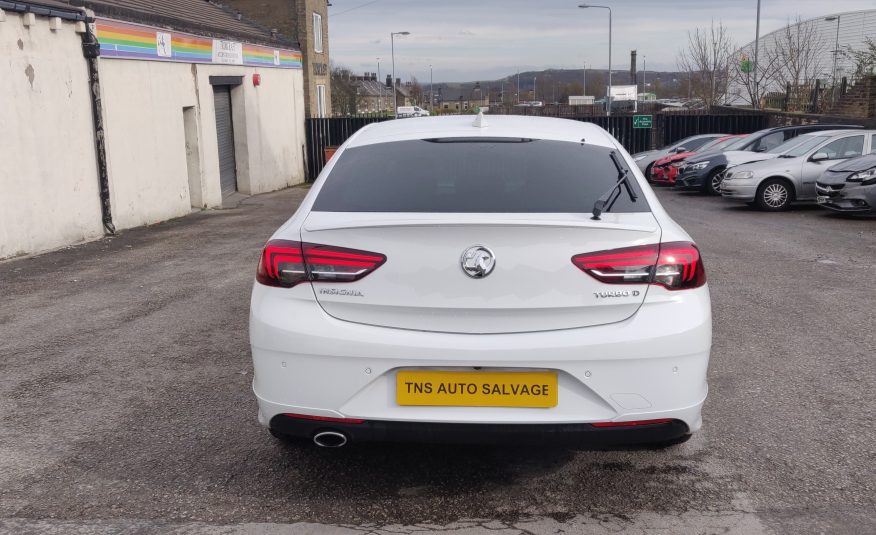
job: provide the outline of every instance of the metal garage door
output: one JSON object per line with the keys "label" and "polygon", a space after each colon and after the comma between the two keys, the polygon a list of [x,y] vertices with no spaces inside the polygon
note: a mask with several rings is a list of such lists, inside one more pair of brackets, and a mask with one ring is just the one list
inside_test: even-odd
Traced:
{"label": "metal garage door", "polygon": [[220,181],[223,197],[237,192],[236,171],[236,165],[234,149],[234,138],[231,108],[231,87],[226,85],[213,85],[214,95],[220,171]]}

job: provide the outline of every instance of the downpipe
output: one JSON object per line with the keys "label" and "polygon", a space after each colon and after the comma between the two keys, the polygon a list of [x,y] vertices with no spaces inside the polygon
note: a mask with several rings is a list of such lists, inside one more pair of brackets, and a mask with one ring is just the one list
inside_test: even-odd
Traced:
{"label": "downpipe", "polygon": [[314,444],[323,448],[340,448],[344,446],[349,442],[347,436],[341,432],[333,431],[323,431],[314,435],[313,440]]}
{"label": "downpipe", "polygon": [[100,203],[103,226],[107,235],[114,235],[116,230],[113,224],[112,218],[105,136],[98,62],[100,54],[100,45],[91,28],[94,19],[86,13],[86,31],[81,35],[83,52],[88,67],[89,83],[89,92],[91,103],[98,177]]}

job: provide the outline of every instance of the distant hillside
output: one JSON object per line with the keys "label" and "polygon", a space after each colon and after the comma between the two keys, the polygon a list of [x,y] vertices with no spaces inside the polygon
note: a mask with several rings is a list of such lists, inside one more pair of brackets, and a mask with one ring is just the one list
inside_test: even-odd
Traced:
{"label": "distant hillside", "polygon": [[[605,95],[609,71],[597,69],[580,69],[550,69],[539,71],[522,71],[519,76],[521,100],[564,101],[570,95],[590,95],[600,98]],[[458,83],[453,82],[437,83],[433,86],[436,98],[440,95],[445,100],[457,100],[461,96],[467,99],[476,97],[478,90],[485,96],[488,92],[495,100],[503,89],[507,99],[516,100],[517,72],[500,79]],[[644,73],[648,92],[656,92],[659,99],[686,96],[687,88],[683,73],[648,71]],[[629,71],[614,70],[612,78],[612,85],[632,85]],[[643,72],[639,70],[637,84],[641,89]],[[428,82],[422,88],[428,92]],[[536,92],[532,93],[535,85]]]}

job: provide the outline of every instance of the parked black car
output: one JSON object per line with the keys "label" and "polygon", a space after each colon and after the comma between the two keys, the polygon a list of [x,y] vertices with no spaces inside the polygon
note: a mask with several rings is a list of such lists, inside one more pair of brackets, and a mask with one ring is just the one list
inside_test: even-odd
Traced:
{"label": "parked black car", "polygon": [[839,212],[876,214],[876,154],[871,154],[845,161],[826,170],[816,182],[817,203],[821,206]]}
{"label": "parked black car", "polygon": [[727,168],[747,162],[744,157],[740,158],[739,152],[749,152],[762,153],[780,145],[790,139],[805,133],[824,130],[858,129],[863,127],[855,125],[816,124],[788,126],[770,128],[758,131],[740,140],[737,145],[725,148],[725,152],[709,152],[700,154],[687,160],[679,172],[675,185],[675,189],[695,189],[714,195],[720,194],[720,185],[723,173]]}

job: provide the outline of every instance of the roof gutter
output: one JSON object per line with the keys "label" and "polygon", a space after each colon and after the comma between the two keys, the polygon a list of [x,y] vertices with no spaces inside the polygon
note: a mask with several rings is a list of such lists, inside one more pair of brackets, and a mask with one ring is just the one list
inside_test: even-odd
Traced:
{"label": "roof gutter", "polygon": [[39,16],[52,17],[57,17],[63,20],[87,22],[93,22],[93,18],[83,12],[74,10],[60,10],[55,8],[51,8],[34,4],[4,0],[0,0],[0,9],[6,10],[19,13],[32,13]]}

